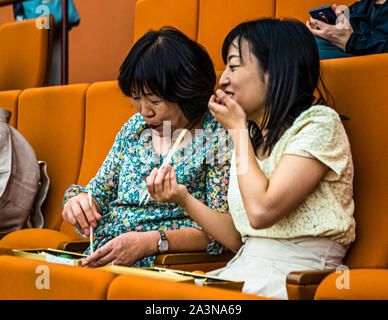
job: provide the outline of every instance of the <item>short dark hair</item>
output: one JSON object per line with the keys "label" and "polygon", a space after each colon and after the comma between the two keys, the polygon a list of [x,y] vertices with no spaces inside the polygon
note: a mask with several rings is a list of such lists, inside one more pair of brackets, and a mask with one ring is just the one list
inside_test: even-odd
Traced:
{"label": "short dark hair", "polygon": [[[314,37],[305,25],[297,20],[289,19],[284,20],[266,18],[241,23],[228,34],[223,43],[222,52],[223,60],[226,65],[229,48],[233,41],[237,39],[241,58],[241,42],[245,39],[248,43],[250,52],[256,56],[263,71],[269,74],[268,87],[263,122],[258,126],[250,121],[248,125],[250,130],[252,143],[255,150],[264,142],[264,152],[271,151],[278,140],[283,129],[291,125],[298,116],[314,104],[327,104],[326,98],[332,98],[325,86],[320,75],[320,63],[317,45]],[[265,138],[260,134],[263,129],[268,129]],[[325,93],[326,99],[319,87],[318,82]],[[318,97],[313,96],[317,89]]]}
{"label": "short dark hair", "polygon": [[119,86],[123,93],[130,97],[134,95],[151,93],[168,102],[177,103],[186,118],[192,122],[202,117],[208,109],[208,102],[214,90],[216,79],[213,64],[206,50],[196,42],[190,39],[180,31],[172,27],[164,27],[159,30],[146,32],[133,46],[120,68],[118,80]]}

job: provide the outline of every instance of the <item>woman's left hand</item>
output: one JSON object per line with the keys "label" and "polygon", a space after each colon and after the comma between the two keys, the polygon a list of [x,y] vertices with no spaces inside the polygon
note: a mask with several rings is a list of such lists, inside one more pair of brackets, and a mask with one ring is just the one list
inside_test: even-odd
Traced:
{"label": "woman's left hand", "polygon": [[94,253],[83,260],[82,265],[88,267],[97,267],[114,264],[114,265],[131,266],[143,257],[153,255],[157,253],[157,240],[159,235],[157,231],[141,232],[132,231],[120,235],[109,241],[105,245],[94,252]]}
{"label": "woman's left hand", "polygon": [[211,113],[217,121],[221,123],[224,128],[228,130],[235,129],[246,129],[247,123],[247,118],[245,110],[234,100],[222,90],[218,89],[215,94],[211,96],[208,106]]}

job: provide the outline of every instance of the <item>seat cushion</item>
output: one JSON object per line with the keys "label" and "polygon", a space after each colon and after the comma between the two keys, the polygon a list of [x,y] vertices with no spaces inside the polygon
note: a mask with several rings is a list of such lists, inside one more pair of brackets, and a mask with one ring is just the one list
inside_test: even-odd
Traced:
{"label": "seat cushion", "polygon": [[0,240],[0,248],[24,249],[43,248],[57,248],[58,244],[64,241],[78,240],[79,238],[58,231],[47,229],[25,229],[10,233]]}
{"label": "seat cushion", "polygon": [[324,279],[317,289],[314,300],[388,300],[388,269],[354,269],[352,270],[345,270],[341,272],[335,272]]}
{"label": "seat cushion", "polygon": [[266,298],[259,297],[254,295],[246,294],[237,291],[206,287],[197,286],[192,284],[180,283],[163,280],[142,277],[129,275],[121,275],[114,279],[109,288],[107,296],[107,300],[205,300],[209,299],[214,300],[265,300]]}
{"label": "seat cushion", "polygon": [[65,299],[77,300],[81,299],[96,300],[105,299],[108,287],[115,276],[114,274],[106,271],[88,268],[77,267],[58,264],[48,263],[44,261],[8,256],[0,256],[0,300],[17,299],[24,300],[28,299],[41,300],[60,300]]}

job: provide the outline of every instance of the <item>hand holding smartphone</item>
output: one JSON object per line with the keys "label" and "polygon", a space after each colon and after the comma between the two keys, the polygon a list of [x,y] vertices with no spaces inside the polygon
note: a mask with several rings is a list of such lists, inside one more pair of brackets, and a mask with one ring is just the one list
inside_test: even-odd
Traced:
{"label": "hand holding smartphone", "polygon": [[310,15],[315,19],[322,21],[328,24],[335,25],[336,23],[337,17],[334,11],[333,10],[330,6],[327,6],[323,7],[315,9],[309,11]]}

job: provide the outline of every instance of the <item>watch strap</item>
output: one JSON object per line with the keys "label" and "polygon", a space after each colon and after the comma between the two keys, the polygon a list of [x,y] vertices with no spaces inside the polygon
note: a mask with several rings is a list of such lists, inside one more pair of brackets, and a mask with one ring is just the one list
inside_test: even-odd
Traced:
{"label": "watch strap", "polygon": [[160,234],[161,238],[161,240],[167,240],[167,238],[163,230],[158,230]]}

